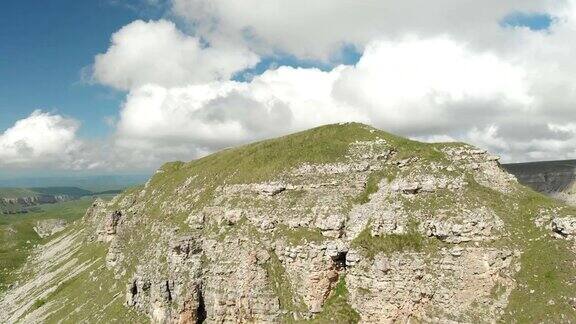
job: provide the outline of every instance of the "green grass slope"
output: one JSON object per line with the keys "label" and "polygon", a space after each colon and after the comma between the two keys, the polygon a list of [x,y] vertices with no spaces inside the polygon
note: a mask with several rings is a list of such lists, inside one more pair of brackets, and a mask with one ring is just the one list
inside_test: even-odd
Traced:
{"label": "green grass slope", "polygon": [[[414,141],[357,123],[348,123],[323,126],[305,131],[273,139],[224,150],[200,159],[185,163],[180,161],[167,163],[161,167],[158,173],[151,178],[150,185],[159,188],[164,192],[168,193],[192,175],[196,175],[189,186],[203,188],[204,196],[201,202],[213,198],[213,190],[224,183],[228,184],[251,183],[266,181],[281,178],[283,173],[299,165],[327,163],[346,162],[346,154],[351,143],[359,141],[371,141],[381,138],[396,148],[396,159],[400,160],[416,155],[424,161],[432,161],[445,160],[445,156],[439,149],[443,147],[461,145],[457,143],[440,143],[430,144]],[[159,202],[169,199],[169,194],[158,200]]]}
{"label": "green grass slope", "polygon": [[0,291],[13,281],[13,275],[14,271],[23,265],[34,246],[38,244],[46,243],[51,238],[41,239],[33,228],[39,220],[50,219],[62,219],[68,222],[72,222],[77,219],[81,218],[94,200],[90,198],[72,201],[43,205],[41,209],[24,214],[8,215],[0,215]]}

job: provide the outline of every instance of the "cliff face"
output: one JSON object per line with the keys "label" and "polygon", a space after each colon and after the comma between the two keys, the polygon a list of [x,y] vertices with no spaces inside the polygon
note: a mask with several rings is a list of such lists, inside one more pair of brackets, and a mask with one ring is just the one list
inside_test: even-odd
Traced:
{"label": "cliff face", "polygon": [[42,204],[53,204],[58,202],[67,201],[75,199],[76,198],[68,195],[32,195],[28,196],[11,198],[0,198],[0,214],[20,214],[28,212],[28,208]]}
{"label": "cliff face", "polygon": [[11,198],[0,198],[0,204],[5,206],[14,205],[18,205],[26,207],[33,206],[41,204],[50,203],[55,203],[63,201],[71,200],[73,198],[68,195],[38,195],[34,196]]}
{"label": "cliff face", "polygon": [[26,213],[30,207],[32,207],[43,204],[50,204],[77,199],[84,196],[91,195],[92,192],[75,187],[38,187],[34,188],[0,188],[0,214],[9,214]]}
{"label": "cliff face", "polygon": [[551,161],[509,164],[503,166],[507,171],[515,175],[521,183],[535,190],[562,200],[573,205],[576,204],[576,160],[566,160],[562,161]]}
{"label": "cliff face", "polygon": [[573,242],[576,231],[575,211],[519,185],[514,177],[502,170],[496,157],[465,144],[424,144],[403,139],[361,124],[330,125],[285,137],[228,150],[188,163],[175,162],[164,165],[145,185],[128,191],[109,202],[97,201],[84,218],[39,250],[22,271],[22,280],[2,296],[0,322],[56,320],[73,321],[109,321],[169,323],[290,322],[294,321],[379,323],[410,320],[430,322],[576,321],[574,291],[570,286],[576,274]]}

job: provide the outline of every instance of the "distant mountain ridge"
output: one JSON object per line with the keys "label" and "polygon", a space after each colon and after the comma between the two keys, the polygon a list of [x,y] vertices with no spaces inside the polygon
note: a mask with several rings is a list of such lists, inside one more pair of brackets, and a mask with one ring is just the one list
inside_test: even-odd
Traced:
{"label": "distant mountain ridge", "polygon": [[17,188],[60,187],[75,187],[94,192],[98,192],[123,189],[143,183],[149,178],[150,174],[137,174],[135,175],[101,175],[79,176],[61,176],[37,177],[0,178],[0,189],[3,187]]}
{"label": "distant mountain ridge", "polygon": [[565,201],[572,204],[576,204],[576,160],[559,160],[555,161],[543,161],[522,163],[504,164],[502,168],[515,175],[519,182],[531,188],[536,191],[546,194]]}
{"label": "distant mountain ridge", "polygon": [[77,199],[86,196],[119,194],[124,189],[146,182],[148,175],[97,175],[95,176],[40,177],[0,179],[0,214],[14,214],[25,213],[36,206],[42,204],[49,204]]}
{"label": "distant mountain ridge", "polygon": [[94,193],[90,191],[75,187],[41,187],[37,188],[0,188],[0,214],[14,214],[27,213],[29,208],[44,204],[50,204],[77,199],[84,196],[94,195]]}

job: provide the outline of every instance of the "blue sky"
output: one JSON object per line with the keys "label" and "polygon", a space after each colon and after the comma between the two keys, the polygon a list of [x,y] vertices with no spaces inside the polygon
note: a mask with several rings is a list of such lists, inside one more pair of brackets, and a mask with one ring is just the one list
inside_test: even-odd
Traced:
{"label": "blue sky", "polygon": [[[119,106],[124,98],[124,94],[109,88],[82,80],[83,70],[89,68],[96,54],[105,52],[109,45],[111,35],[125,25],[137,19],[151,20],[161,18],[163,14],[162,8],[146,7],[137,0],[131,1],[92,0],[88,1],[68,0],[53,0],[47,1],[27,0],[5,2],[1,5],[0,16],[0,124],[0,131],[13,125],[15,121],[25,118],[35,109],[41,109],[73,117],[83,123],[78,135],[88,138],[106,137],[110,130],[104,118],[117,115]],[[301,60],[289,55],[266,58],[254,68],[238,74],[235,79],[241,81],[247,80],[253,75],[261,74],[271,66],[316,67],[326,70],[333,65],[307,60]],[[360,55],[352,48],[344,48],[341,54],[341,62],[348,64],[355,63]]]}
{"label": "blue sky", "polygon": [[158,18],[158,14],[150,11],[144,12],[105,0],[53,0],[47,1],[29,0],[3,1],[0,11],[0,99],[0,131],[10,127],[15,121],[26,117],[35,109],[54,110],[61,114],[73,116],[84,124],[79,135],[87,137],[104,136],[109,130],[102,118],[117,113],[119,104],[123,98],[122,94],[101,86],[82,83],[82,69],[92,64],[95,54],[105,52],[108,46],[111,34],[126,24],[138,18]]}
{"label": "blue sky", "polygon": [[543,13],[532,13],[514,12],[504,17],[502,21],[501,20],[501,25],[509,27],[525,26],[535,31],[548,29],[551,24],[553,19],[550,15]]}

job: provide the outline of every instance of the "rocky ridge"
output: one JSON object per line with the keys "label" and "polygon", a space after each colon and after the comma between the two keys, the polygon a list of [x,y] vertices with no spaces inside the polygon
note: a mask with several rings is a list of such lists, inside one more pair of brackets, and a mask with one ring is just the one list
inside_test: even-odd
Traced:
{"label": "rocky ridge", "polygon": [[83,220],[71,226],[38,251],[22,271],[21,280],[1,296],[0,322],[73,321],[119,321],[165,323],[264,323],[301,321],[378,323],[408,321],[465,323],[506,321],[529,322],[576,322],[574,298],[576,211],[524,187],[501,168],[496,157],[463,143],[427,144],[406,140],[361,124],[342,124],[325,126],[289,136],[224,151],[190,163],[175,162],[164,165],[144,186],[134,188],[107,202],[98,200],[87,212]]}
{"label": "rocky ridge", "polygon": [[75,199],[75,197],[65,194],[60,195],[35,195],[20,197],[0,198],[0,214],[13,214],[26,213],[28,207],[36,206],[42,204],[52,204],[60,202],[67,201]]}

